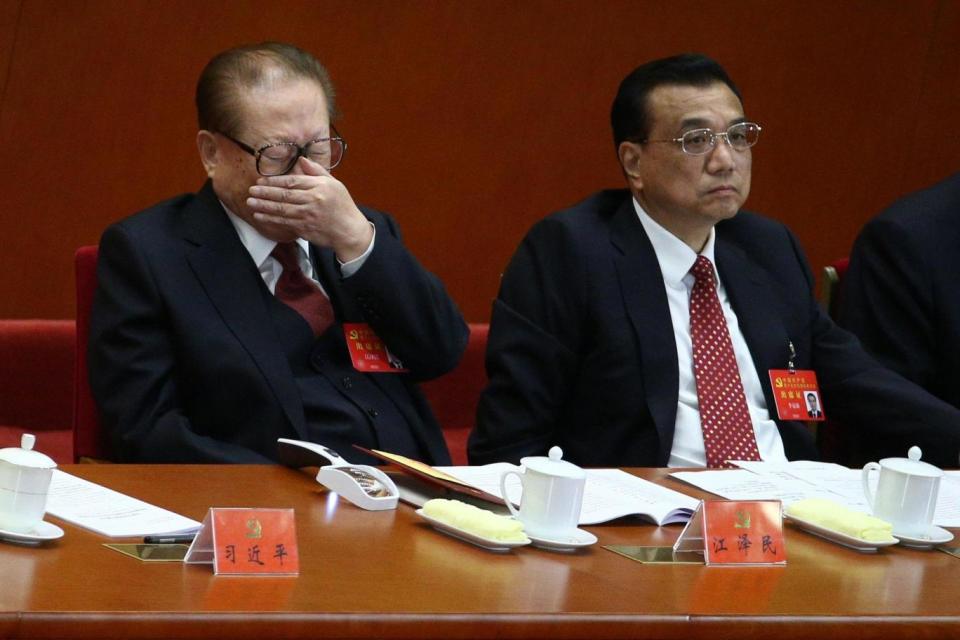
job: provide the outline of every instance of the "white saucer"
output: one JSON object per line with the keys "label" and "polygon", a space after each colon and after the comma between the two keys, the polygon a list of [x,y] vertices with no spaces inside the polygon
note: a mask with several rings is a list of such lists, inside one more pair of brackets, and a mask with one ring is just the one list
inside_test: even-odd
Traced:
{"label": "white saucer", "polygon": [[577,528],[570,534],[555,538],[548,538],[527,534],[532,541],[534,546],[544,549],[561,552],[572,552],[579,548],[595,544],[598,540],[596,536],[590,532]]}
{"label": "white saucer", "polygon": [[935,545],[942,544],[949,542],[954,538],[953,534],[947,530],[937,526],[931,526],[928,534],[920,537],[914,537],[896,533],[893,534],[900,540],[900,544],[909,548],[922,549],[932,549]]}
{"label": "white saucer", "polygon": [[48,541],[58,539],[64,536],[64,531],[59,527],[53,524],[41,520],[30,532],[16,532],[0,529],[0,540],[2,540],[24,544],[38,544]]}
{"label": "white saucer", "polygon": [[869,541],[854,537],[841,532],[823,527],[815,523],[785,513],[784,518],[807,532],[835,543],[864,553],[875,553],[880,548],[897,544],[898,540],[894,538],[886,541]]}
{"label": "white saucer", "polygon": [[485,549],[498,552],[506,552],[513,548],[530,544],[531,540],[527,538],[521,541],[506,541],[488,538],[477,535],[469,531],[454,526],[437,519],[431,517],[424,513],[422,509],[417,509],[416,513],[428,522],[434,528],[439,531],[448,535],[470,543]]}

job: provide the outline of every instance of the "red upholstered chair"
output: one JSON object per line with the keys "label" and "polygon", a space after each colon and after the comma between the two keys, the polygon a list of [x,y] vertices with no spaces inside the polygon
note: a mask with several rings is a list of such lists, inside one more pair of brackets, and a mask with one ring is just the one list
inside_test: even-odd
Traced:
{"label": "red upholstered chair", "polygon": [[454,465],[467,465],[466,449],[467,439],[475,421],[475,414],[480,394],[487,382],[484,360],[487,342],[488,324],[469,324],[470,336],[466,351],[459,365],[454,370],[439,378],[420,385],[425,394],[443,431]]}
{"label": "red upholstered chair", "polygon": [[73,462],[72,401],[74,377],[75,330],[73,320],[31,320],[0,320],[0,420],[0,447],[19,447],[22,433],[33,433],[36,437],[35,449],[49,456],[60,464]]}
{"label": "red upholstered chair", "polygon": [[97,283],[96,270],[98,246],[83,246],[75,252],[76,295],[76,342],[77,346],[76,369],[74,392],[74,450],[77,461],[101,461],[109,458],[109,451],[104,436],[101,432],[99,414],[90,389],[87,371],[87,351],[90,314]]}

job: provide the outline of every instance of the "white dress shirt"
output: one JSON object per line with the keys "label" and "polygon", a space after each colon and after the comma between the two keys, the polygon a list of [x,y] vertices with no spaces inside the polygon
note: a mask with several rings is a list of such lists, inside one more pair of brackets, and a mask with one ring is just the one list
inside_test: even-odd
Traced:
{"label": "white dress shirt", "polygon": [[[275,293],[275,287],[283,271],[281,263],[270,255],[278,243],[263,236],[251,225],[234,214],[221,202],[242,243],[249,253],[271,293]],[[315,282],[320,290],[329,298],[329,294],[325,291],[309,258],[309,242],[299,237],[296,242],[301,249],[298,253],[298,259],[302,272]],[[360,269],[372,251],[375,243],[376,229],[371,222],[374,233],[366,250],[358,257],[345,263],[338,260],[343,278],[350,277]]]}
{"label": "white dress shirt", "polygon": [[[686,244],[652,219],[634,198],[634,205],[640,220],[653,246],[663,277],[677,348],[679,371],[679,393],[674,435],[668,467],[705,467],[706,461],[693,363],[689,303],[695,279],[689,272],[698,255]],[[708,239],[701,253],[713,263],[717,292],[730,335],[761,459],[765,461],[787,460],[776,423],[770,417],[760,380],[734,311],[716,269],[714,256],[715,230],[711,229]]]}

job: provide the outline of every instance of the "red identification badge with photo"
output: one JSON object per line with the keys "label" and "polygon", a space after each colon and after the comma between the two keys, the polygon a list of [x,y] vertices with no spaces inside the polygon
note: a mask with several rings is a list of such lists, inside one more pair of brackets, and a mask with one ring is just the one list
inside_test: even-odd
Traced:
{"label": "red identification badge with photo", "polygon": [[820,394],[815,372],[811,370],[788,369],[786,370],[770,370],[769,374],[777,408],[778,416],[782,420],[823,421],[826,417]]}
{"label": "red identification badge with photo", "polygon": [[376,373],[403,373],[408,372],[400,360],[388,350],[386,346],[370,327],[367,323],[344,323],[343,327],[346,341],[354,368],[358,371]]}

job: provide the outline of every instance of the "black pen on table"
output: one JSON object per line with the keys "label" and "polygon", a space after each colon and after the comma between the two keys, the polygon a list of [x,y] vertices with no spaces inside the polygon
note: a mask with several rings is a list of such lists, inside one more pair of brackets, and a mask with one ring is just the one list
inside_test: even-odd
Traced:
{"label": "black pen on table", "polygon": [[194,539],[196,535],[192,533],[190,534],[179,534],[157,535],[146,535],[143,540],[144,544],[190,544]]}

